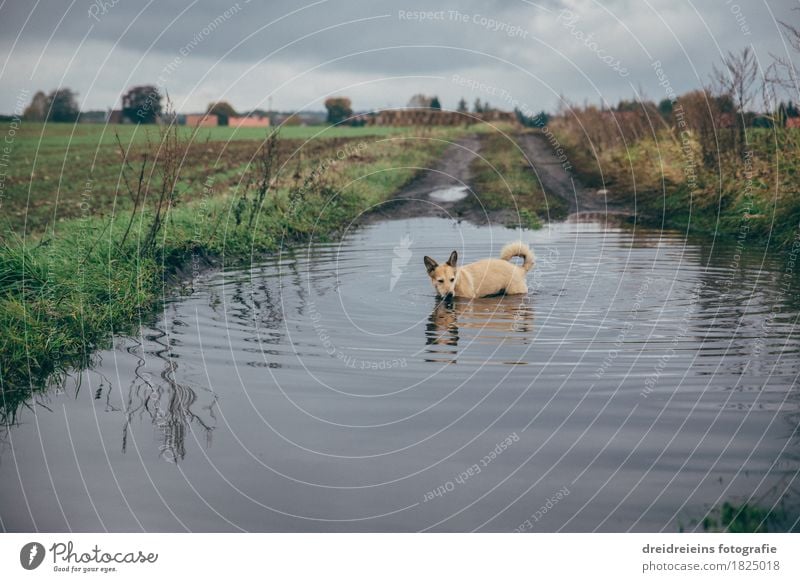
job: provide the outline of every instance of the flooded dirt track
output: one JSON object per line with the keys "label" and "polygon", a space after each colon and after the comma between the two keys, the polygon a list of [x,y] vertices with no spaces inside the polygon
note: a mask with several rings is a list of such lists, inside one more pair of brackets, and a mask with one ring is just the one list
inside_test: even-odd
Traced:
{"label": "flooded dirt track", "polygon": [[358,223],[363,225],[388,220],[407,219],[421,217],[438,217],[458,221],[467,220],[475,224],[488,225],[493,224],[520,225],[520,219],[517,212],[510,208],[502,209],[489,209],[481,202],[481,193],[474,190],[470,185],[471,175],[471,162],[480,158],[481,142],[478,136],[472,135],[457,139],[447,147],[442,156],[434,166],[421,171],[418,177],[393,197],[359,218]]}
{"label": "flooded dirt track", "polygon": [[[220,271],[198,280],[192,292],[170,298],[159,321],[136,338],[117,338],[114,349],[99,353],[94,367],[77,375],[61,389],[38,395],[0,442],[0,521],[4,530],[219,531],[678,531],[725,501],[797,501],[798,352],[796,284],[785,279],[782,263],[717,245],[713,251],[676,234],[617,226],[583,217],[529,233],[435,217],[415,217],[369,224],[349,232],[340,243],[316,243],[265,260],[249,269]],[[498,254],[503,244],[521,236],[538,254],[526,296],[437,303],[423,267],[424,254],[442,260],[455,248],[464,262]]]}

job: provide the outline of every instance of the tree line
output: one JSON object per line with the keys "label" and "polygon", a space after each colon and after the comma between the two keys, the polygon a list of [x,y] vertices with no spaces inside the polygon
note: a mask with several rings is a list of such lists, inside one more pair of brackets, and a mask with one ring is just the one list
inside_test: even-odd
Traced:
{"label": "tree line", "polygon": [[[327,122],[334,125],[363,125],[364,121],[363,116],[355,116],[350,98],[342,96],[329,97],[324,103],[327,113]],[[442,106],[437,95],[430,96],[419,93],[412,96],[407,103],[406,108],[440,110]],[[477,97],[471,110],[475,113],[488,113],[496,110],[487,102],[483,102]],[[460,113],[469,113],[469,106],[463,97],[459,100],[456,111]]]}
{"label": "tree line", "polygon": [[[80,119],[81,112],[76,93],[69,88],[58,88],[47,94],[40,90],[36,93],[22,115],[25,120],[41,122],[65,122],[74,123]],[[155,85],[142,85],[133,87],[124,93],[121,98],[122,106],[120,111],[123,119],[136,124],[153,124],[167,116],[165,110],[165,97]],[[234,107],[226,101],[210,102],[206,110],[206,114],[219,116],[221,125],[227,125],[228,119],[240,116]],[[255,113],[266,114],[258,109]]]}
{"label": "tree line", "polygon": [[[714,66],[704,86],[679,96],[671,95],[656,102],[639,93],[635,99],[619,101],[616,106],[572,105],[564,99],[555,117],[562,131],[583,135],[596,149],[620,147],[653,136],[663,129],[674,134],[676,140],[685,139],[687,132],[698,146],[703,165],[715,169],[721,159],[730,155],[744,161],[752,147],[748,129],[755,128],[779,129],[799,126],[793,120],[800,117],[800,110],[791,98],[797,78],[793,63],[776,59],[765,69],[761,69],[752,48],[748,47],[736,52],[729,52]],[[784,25],[792,36],[794,46],[800,53],[800,31]],[[542,126],[551,120],[537,117],[524,119],[526,125]]]}
{"label": "tree line", "polygon": [[[69,88],[57,88],[46,94],[42,91],[38,91],[34,96],[22,115],[25,120],[43,122],[68,122],[73,123],[79,120],[81,112],[76,92]],[[163,97],[158,88],[152,85],[143,85],[132,88],[122,95],[122,116],[131,122],[145,124],[156,123],[159,119],[163,112]]]}

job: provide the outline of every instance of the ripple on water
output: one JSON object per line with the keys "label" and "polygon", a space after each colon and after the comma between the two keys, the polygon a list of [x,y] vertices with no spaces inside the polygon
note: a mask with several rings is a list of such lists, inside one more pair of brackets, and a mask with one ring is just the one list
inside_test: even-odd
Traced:
{"label": "ripple on water", "polygon": [[[15,427],[9,433],[20,475],[0,471],[0,514],[6,529],[63,529],[246,530],[513,530],[556,491],[568,486],[571,494],[535,526],[542,530],[672,530],[722,501],[767,494],[777,482],[773,467],[796,467],[798,352],[796,286],[787,291],[780,263],[717,246],[713,250],[675,234],[581,220],[555,224],[542,231],[523,233],[434,219],[385,222],[350,233],[340,244],[320,243],[277,254],[245,270],[225,270],[204,276],[193,293],[169,300],[159,321],[139,338],[119,338],[81,378],[83,385],[43,396]],[[538,254],[528,295],[443,303],[436,301],[421,259],[425,254],[442,261],[456,248],[463,263],[497,254],[504,243],[521,236]],[[425,495],[488,457],[481,473],[432,502]],[[10,466],[10,437],[0,454],[0,466]],[[467,190],[451,188],[442,201]],[[513,444],[491,454],[506,438]],[[34,485],[21,492],[19,481]]]}

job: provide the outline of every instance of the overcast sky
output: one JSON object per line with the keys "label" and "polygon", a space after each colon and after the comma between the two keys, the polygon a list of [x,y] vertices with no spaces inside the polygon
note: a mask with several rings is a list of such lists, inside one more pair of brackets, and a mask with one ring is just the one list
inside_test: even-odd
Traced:
{"label": "overcast sky", "polygon": [[[228,100],[238,109],[267,108],[271,96],[274,110],[321,110],[326,96],[348,95],[357,111],[405,105],[414,93],[438,94],[444,108],[454,108],[462,95],[471,104],[477,97],[503,109],[553,110],[562,94],[574,102],[615,102],[639,89],[656,101],[666,96],[668,86],[678,94],[701,85],[722,53],[751,45],[764,67],[771,61],[770,53],[796,58],[781,34],[778,19],[800,24],[799,0],[536,0],[466,0],[458,2],[360,0],[275,1],[183,0],[135,1],[131,0],[6,0],[0,4],[0,112],[11,113],[19,100],[29,100],[33,92],[65,86],[77,91],[82,110],[118,107],[120,94],[131,85],[153,83],[168,91],[179,112],[203,111],[210,100]],[[658,60],[663,68],[660,78],[652,64]],[[414,12],[422,10],[429,12],[421,20]]]}

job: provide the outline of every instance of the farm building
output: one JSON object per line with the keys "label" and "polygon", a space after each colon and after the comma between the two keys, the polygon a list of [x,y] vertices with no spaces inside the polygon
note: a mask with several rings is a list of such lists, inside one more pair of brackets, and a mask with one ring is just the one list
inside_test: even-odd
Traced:
{"label": "farm building", "polygon": [[199,114],[186,114],[184,124],[193,127],[215,127],[219,125],[219,120],[217,115]]}
{"label": "farm building", "polygon": [[243,116],[245,117],[230,117],[228,121],[228,125],[238,127],[270,127],[270,121],[269,117]]}
{"label": "farm building", "polygon": [[244,127],[270,127],[270,119],[266,117],[247,116],[237,117],[220,116],[213,114],[186,114],[184,124],[188,126],[197,127],[212,127],[221,126]]}

